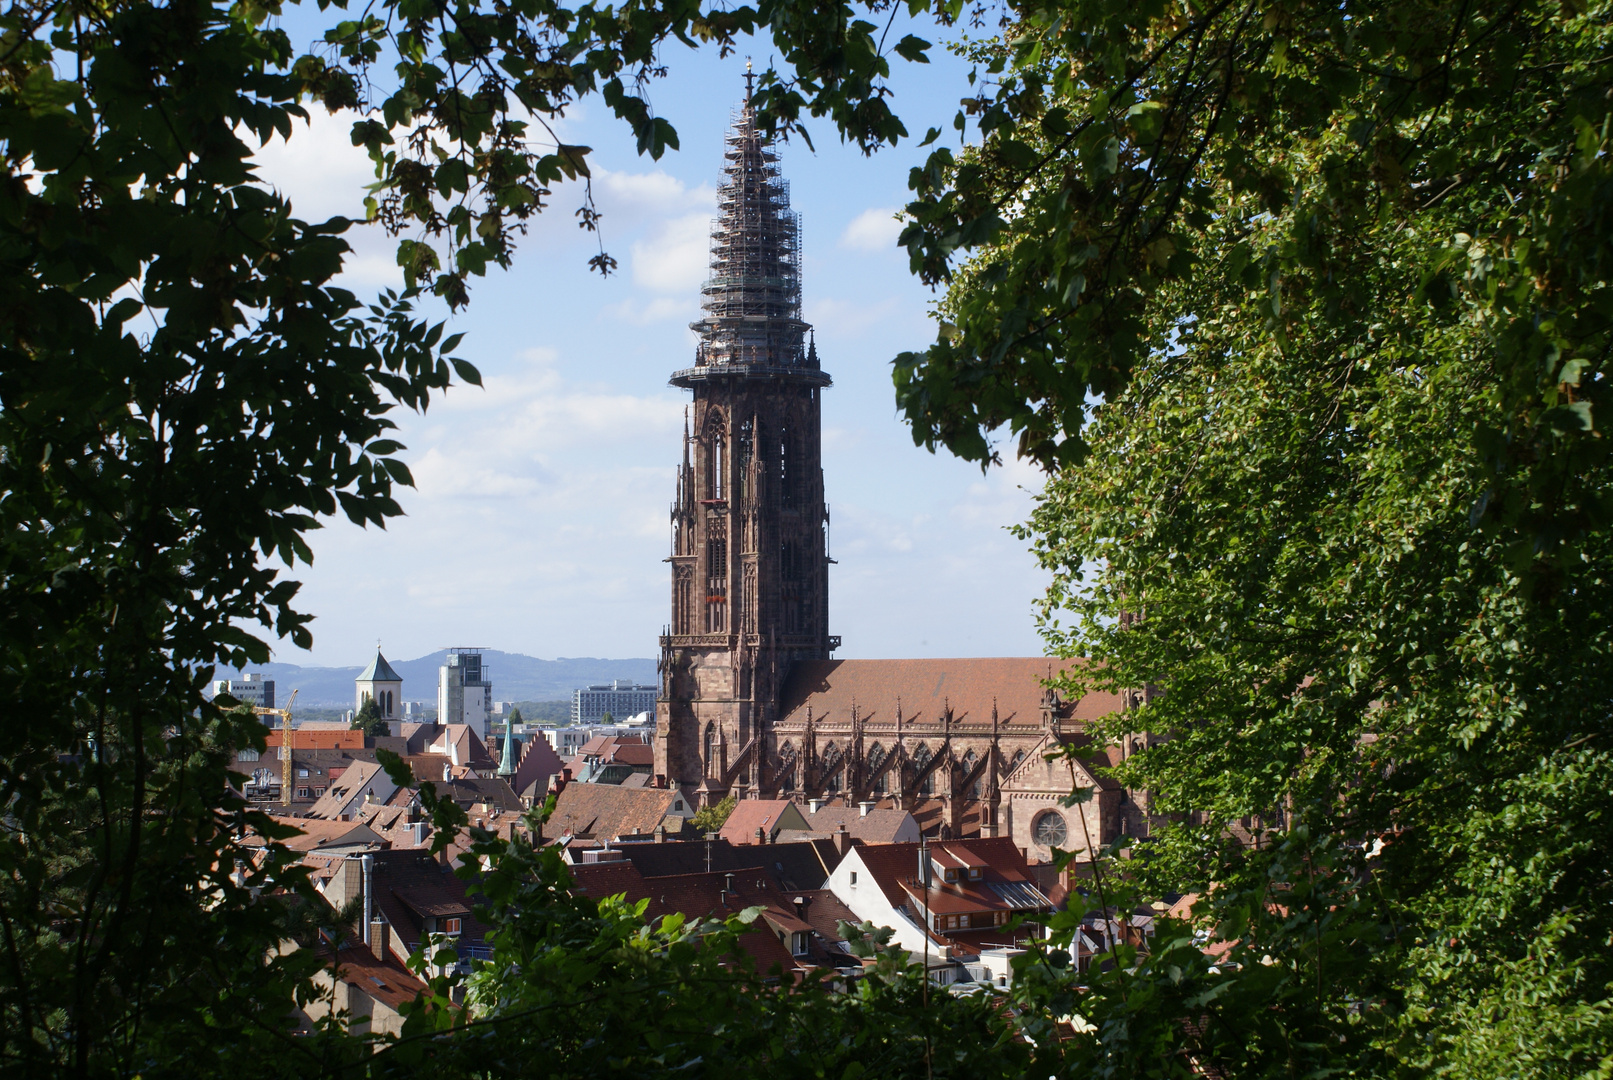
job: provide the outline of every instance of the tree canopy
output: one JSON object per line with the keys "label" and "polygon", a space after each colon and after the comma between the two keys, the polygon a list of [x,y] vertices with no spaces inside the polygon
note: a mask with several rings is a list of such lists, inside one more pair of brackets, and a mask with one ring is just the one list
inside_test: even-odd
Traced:
{"label": "tree canopy", "polygon": [[1023,535],[1055,576],[1040,613],[1050,647],[1097,661],[1085,682],[1134,695],[1138,707],[1098,728],[1131,754],[1117,775],[1151,796],[1149,835],[1126,840],[1136,896],[1200,892],[1200,928],[1233,943],[1231,975],[1170,936],[1136,975],[1101,984],[1082,1010],[1095,1027],[1080,1052],[1099,1075],[1166,1075],[1178,1048],[1226,1074],[1598,1075],[1613,1035],[1608,815],[1613,779],[1610,721],[1608,393],[1613,13],[1606,4],[1065,2],[1016,4],[1003,34],[967,46],[980,77],[957,122],[981,133],[964,151],[937,150],[916,173],[906,241],[916,273],[946,286],[938,342],[897,362],[895,384],[918,441],[988,462],[1005,434],[1053,475]]}
{"label": "tree canopy", "polygon": [[[447,1071],[726,1072],[1168,1076],[1211,1065],[1226,1074],[1605,1075],[1609,1028],[1607,457],[1609,118],[1613,57],[1608,3],[1027,0],[998,9],[908,5],[999,32],[966,45],[978,75],[955,125],[967,140],[917,167],[904,242],[921,279],[944,287],[938,341],[896,362],[897,397],[921,443],[989,462],[1003,433],[1054,476],[1025,534],[1055,576],[1042,613],[1051,645],[1095,657],[1092,677],[1139,700],[1099,732],[1134,750],[1119,775],[1152,794],[1151,825],[1018,965],[1013,1008],[926,997],[897,958],[854,999],[777,991],[722,960],[747,924],[642,926],[641,913],[569,897],[555,857],[475,835],[497,958],[465,987],[488,1021],[470,1028],[442,982],[385,1055],[333,1022],[292,1044],[282,1022],[311,987],[319,934],[341,932],[286,849],[243,842],[287,833],[239,797],[232,752],[263,747],[262,725],[201,697],[212,667],[265,661],[264,631],[310,641],[295,582],[266,564],[310,560],[309,532],[336,514],[383,528],[409,475],[390,415],[478,374],[416,306],[427,292],[458,308],[565,180],[578,180],[588,227],[589,149],[556,140],[546,125],[593,94],[654,158],[678,143],[644,93],[674,48],[769,33],[781,59],[757,90],[766,126],[824,116],[867,151],[906,137],[884,85],[893,55],[921,61],[928,43],[886,34],[900,9],[886,3],[713,5],[677,0],[335,5],[320,49],[303,56],[276,23],[278,3],[24,0],[0,12],[0,588],[0,694],[23,723],[0,724],[0,1058],[8,1071],[88,1076]],[[287,134],[308,105],[349,111],[378,171],[369,218],[396,237],[407,289],[364,299],[335,283],[355,221],[308,222],[253,176],[251,142]],[[1166,919],[1147,957],[1123,950],[1081,990],[1061,955],[1083,901],[1112,910],[1189,886],[1203,893],[1196,928]],[[588,1024],[602,1017],[633,1029],[619,1058]],[[442,805],[438,843],[464,825]]]}
{"label": "tree canopy", "polygon": [[[267,631],[305,647],[311,639],[295,581],[269,564],[310,561],[309,533],[334,514],[380,528],[400,511],[392,486],[411,483],[391,414],[423,408],[455,378],[477,383],[476,368],[455,355],[462,339],[417,314],[423,291],[461,307],[476,276],[509,264],[514,239],[564,178],[583,181],[580,221],[592,226],[587,147],[562,145],[545,126],[590,95],[633,131],[641,152],[657,158],[678,139],[644,97],[669,45],[729,47],[735,34],[773,27],[792,60],[758,92],[782,118],[832,114],[849,136],[871,143],[902,134],[875,84],[889,69],[872,23],[846,23],[850,11],[774,4],[730,10],[683,0],[604,6],[552,2],[320,4],[329,26],[316,50],[301,54],[278,24],[279,2],[19,0],[0,15],[0,574],[0,692],[21,722],[0,728],[0,1058],[8,1071],[89,1074],[262,1073],[283,1066],[280,1021],[306,989],[312,954],[277,951],[316,899],[285,851],[243,847],[248,834],[282,835],[241,799],[228,765],[237,747],[263,748],[261,725],[222,713],[200,694],[214,665],[265,662]],[[354,137],[378,167],[369,219],[395,236],[407,289],[362,299],[337,283],[355,221],[307,221],[254,175],[253,147],[292,130],[309,105],[352,112]]]}

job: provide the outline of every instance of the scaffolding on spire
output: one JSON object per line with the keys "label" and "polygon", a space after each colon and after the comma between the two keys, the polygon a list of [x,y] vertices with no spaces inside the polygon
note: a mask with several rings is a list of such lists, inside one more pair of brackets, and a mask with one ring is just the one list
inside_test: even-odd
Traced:
{"label": "scaffolding on spire", "polygon": [[704,317],[690,325],[701,338],[696,351],[696,368],[674,373],[673,384],[723,374],[799,375],[813,382],[828,383],[805,339],[810,326],[801,319],[800,225],[798,215],[790,209],[790,187],[781,173],[774,145],[757,129],[755,108],[748,97],[735,116],[726,140],[723,178],[717,191],[718,215],[712,226],[710,276],[702,288]]}

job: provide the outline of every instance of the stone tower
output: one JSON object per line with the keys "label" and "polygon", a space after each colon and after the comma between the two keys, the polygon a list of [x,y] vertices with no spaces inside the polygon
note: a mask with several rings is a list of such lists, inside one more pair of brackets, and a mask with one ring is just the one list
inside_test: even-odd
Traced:
{"label": "stone tower", "polygon": [[711,245],[711,276],[703,288],[704,317],[690,325],[700,335],[693,366],[674,373],[670,382],[693,392],[672,516],[672,621],[661,641],[655,773],[660,785],[694,785],[701,804],[777,787],[769,729],[777,717],[781,684],[795,660],[824,660],[838,644],[827,629],[828,516],[820,460],[820,394],[829,384],[801,313],[799,225],[772,146],[758,134],[749,91],[728,136]]}

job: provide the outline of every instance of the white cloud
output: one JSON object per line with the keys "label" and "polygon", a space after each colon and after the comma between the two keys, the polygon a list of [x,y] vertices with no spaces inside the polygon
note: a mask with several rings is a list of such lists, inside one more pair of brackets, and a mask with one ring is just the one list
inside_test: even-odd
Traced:
{"label": "white cloud", "polygon": [[644,623],[631,638],[651,638],[659,624],[668,528],[665,510],[672,491],[684,407],[673,391],[641,397],[566,378],[555,351],[540,347],[486,377],[486,389],[456,386],[424,416],[406,414],[397,418],[416,487],[396,493],[407,514],[383,532],[334,523],[319,537],[318,562],[294,575],[305,581],[304,605],[322,614],[315,631],[318,663],[346,662],[347,657],[322,651],[387,625],[403,656],[422,653],[453,637],[475,638],[488,624],[537,617],[582,619],[599,636],[614,622]]}
{"label": "white cloud", "polygon": [[684,293],[698,288],[707,275],[709,260],[710,214],[695,212],[663,222],[647,237],[633,243],[631,253],[633,279],[638,284],[653,291],[665,293]]}
{"label": "white cloud", "polygon": [[839,240],[839,246],[846,249],[870,252],[885,252],[893,249],[903,228],[903,222],[896,216],[899,212],[894,208],[870,208],[859,214],[844,230]]}
{"label": "white cloud", "polygon": [[[374,168],[364,149],[351,145],[350,130],[358,115],[347,110],[333,115],[318,107],[310,109],[309,121],[294,121],[290,140],[276,136],[254,154],[259,177],[290,200],[296,217],[315,222],[338,214],[362,220],[365,186],[374,181]],[[249,132],[242,135],[250,144],[253,139]]]}

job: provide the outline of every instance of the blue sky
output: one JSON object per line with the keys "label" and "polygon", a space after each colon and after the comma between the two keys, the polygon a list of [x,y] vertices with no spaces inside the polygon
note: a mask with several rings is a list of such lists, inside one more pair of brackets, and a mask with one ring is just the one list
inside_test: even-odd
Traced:
{"label": "blue sky", "polygon": [[[655,162],[636,154],[631,138],[596,100],[568,114],[561,135],[590,147],[606,247],[620,261],[620,273],[605,280],[585,269],[595,241],[574,225],[578,193],[562,188],[523,242],[513,270],[476,282],[469,308],[449,321],[467,336],[459,353],[480,367],[486,388],[455,387],[424,415],[394,413],[418,487],[398,493],[407,516],[380,532],[336,521],[311,537],[316,563],[296,570],[303,608],[316,616],[312,653],[280,643],[275,660],[305,664],[361,664],[379,639],[388,655],[411,658],[443,645],[474,644],[538,656],[651,656],[668,613],[669,512],[686,394],[667,385],[668,373],[691,363],[696,319],[724,133],[742,92],[747,51],[761,69],[770,53],[759,42],[727,58],[678,48],[665,55],[672,74],[652,86],[651,103],[679,132],[682,148]],[[1025,518],[1041,475],[1017,462],[990,471],[915,447],[893,404],[889,360],[934,338],[927,311],[934,297],[909,276],[893,213],[905,202],[907,172],[924,154],[910,142],[868,158],[839,142],[828,121],[814,121],[815,153],[798,140],[782,148],[783,167],[803,222],[804,309],[835,385],[824,397],[824,466],[832,518],[831,631],[844,637],[840,658],[1039,655],[1030,609],[1046,579],[1006,527]],[[352,117],[321,116],[260,155],[262,176],[289,196],[299,217],[358,214],[370,165],[346,138]],[[961,63],[941,53],[931,66],[902,65],[893,78],[895,107],[913,133],[948,124],[968,86]],[[363,293],[398,283],[389,240],[371,226],[350,233],[357,253],[343,283]],[[292,25],[296,44],[313,39],[313,26]]]}

